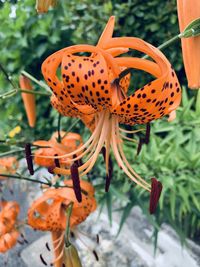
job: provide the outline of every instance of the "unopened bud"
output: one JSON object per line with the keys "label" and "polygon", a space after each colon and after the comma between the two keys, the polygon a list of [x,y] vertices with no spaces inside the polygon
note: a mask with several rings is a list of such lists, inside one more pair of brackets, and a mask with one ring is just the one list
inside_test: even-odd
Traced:
{"label": "unopened bud", "polygon": [[82,265],[76,248],[71,244],[69,245],[71,246],[65,247],[64,252],[64,259],[63,266],[70,267],[82,267]]}

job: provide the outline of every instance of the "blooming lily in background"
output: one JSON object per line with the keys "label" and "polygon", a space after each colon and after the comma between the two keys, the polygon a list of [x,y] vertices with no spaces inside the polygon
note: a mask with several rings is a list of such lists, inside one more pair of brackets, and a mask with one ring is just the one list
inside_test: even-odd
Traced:
{"label": "blooming lily in background", "polygon": [[[72,163],[87,156],[87,161],[78,167],[80,177],[86,175],[93,167],[103,147],[105,148],[106,171],[109,172],[109,156],[111,146],[118,164],[130,179],[149,192],[151,191],[151,185],[134,171],[127,159],[123,151],[123,133],[127,131],[119,127],[120,124],[130,125],[143,124],[147,124],[151,121],[173,113],[179,105],[181,100],[181,89],[175,73],[165,56],[157,48],[138,38],[130,37],[112,38],[115,18],[111,17],[97,45],[98,46],[86,45],[75,45],[58,51],[47,58],[42,65],[42,72],[46,81],[50,87],[54,95],[54,99],[62,106],[62,112],[67,116],[74,117],[93,116],[95,124],[92,134],[88,141],[80,147],[72,152],[64,155],[55,157],[59,159],[74,156],[70,161]],[[156,79],[128,96],[129,79],[128,75],[124,77],[120,81],[119,76],[124,68],[139,69],[151,74]],[[118,56],[126,52],[131,49],[146,53],[154,61],[128,56]],[[54,170],[54,174],[70,175],[70,169],[58,168],[57,166]],[[59,65],[61,69],[62,80],[57,76]],[[79,54],[82,52],[90,53],[90,56],[83,56]],[[53,102],[53,106],[57,109],[57,105]]]}
{"label": "blooming lily in background", "polygon": [[17,217],[19,213],[20,209],[18,203],[16,202],[11,201],[9,202],[5,201],[1,201],[0,204],[1,211],[0,212],[0,252],[3,253],[7,252],[10,249],[16,245],[18,237],[19,237],[19,232],[17,229]]}
{"label": "blooming lily in background", "polygon": [[[200,87],[200,36],[194,36],[196,37],[182,38],[181,37],[183,59],[185,70],[188,82],[188,87],[192,89],[199,89]],[[190,23],[194,20],[200,18],[200,1],[198,0],[177,0],[178,17],[179,21],[180,30],[182,33],[186,27]]]}
{"label": "blooming lily in background", "polygon": [[[2,157],[4,158],[0,158],[0,173],[3,174],[15,174],[18,167],[18,162],[16,157]],[[0,176],[0,179],[4,179],[7,177]]]}
{"label": "blooming lily in background", "polygon": [[57,0],[36,0],[36,9],[38,13],[46,13],[48,11],[49,7],[55,7],[56,3],[57,5]]}
{"label": "blooming lily in background", "polygon": [[[50,167],[54,165],[54,160],[50,158],[42,158],[40,157],[41,155],[46,156],[54,156],[55,154],[59,155],[63,155],[67,153],[69,153],[77,149],[81,144],[82,146],[82,139],[80,135],[75,133],[60,131],[60,143],[58,140],[58,132],[54,133],[49,141],[41,140],[40,140],[33,142],[33,146],[34,145],[41,147],[35,152],[34,161],[37,165],[46,167]],[[63,159],[59,161],[60,165],[64,167],[66,165],[70,166],[69,162],[67,158],[63,158]]]}
{"label": "blooming lily in background", "polygon": [[[71,188],[47,189],[42,196],[33,203],[29,209],[28,214],[28,224],[35,229],[43,231],[50,231],[52,235],[52,239],[54,248],[55,258],[53,264],[57,267],[64,266],[61,264],[67,262],[66,256],[70,253],[66,253],[65,244],[65,232],[68,216],[66,212],[69,205],[73,204],[70,219],[70,230],[76,231],[75,227],[85,220],[96,208],[96,201],[94,197],[94,189],[92,185],[88,182],[81,180],[80,184],[82,192],[82,201],[80,204],[77,200],[74,194],[74,190]],[[65,186],[72,186],[73,183],[72,180],[65,181]],[[41,260],[45,262],[41,254],[40,256]]]}

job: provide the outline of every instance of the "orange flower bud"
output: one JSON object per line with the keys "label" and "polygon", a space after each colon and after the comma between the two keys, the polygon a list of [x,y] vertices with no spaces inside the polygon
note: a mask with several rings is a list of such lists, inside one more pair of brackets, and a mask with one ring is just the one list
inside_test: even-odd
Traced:
{"label": "orange flower bud", "polygon": [[[192,89],[196,89],[200,88],[200,36],[196,36],[196,37],[185,38],[181,38],[183,59],[185,70],[188,82],[188,87]],[[198,0],[177,0],[178,15],[179,21],[180,31],[182,32],[186,27],[186,26],[194,20],[198,18],[200,18],[200,1]]]}

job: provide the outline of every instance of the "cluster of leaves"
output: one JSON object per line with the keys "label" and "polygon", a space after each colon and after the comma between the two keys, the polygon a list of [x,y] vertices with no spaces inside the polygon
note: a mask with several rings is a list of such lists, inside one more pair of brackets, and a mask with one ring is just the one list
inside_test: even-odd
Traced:
{"label": "cluster of leaves", "polygon": [[[1,63],[12,76],[17,85],[20,71],[24,69],[37,78],[42,80],[40,68],[42,61],[51,53],[66,46],[79,43],[95,44],[110,15],[115,15],[117,19],[115,36],[137,36],[157,46],[175,35],[179,32],[176,10],[176,1],[165,1],[153,0],[141,4],[140,0],[126,1],[113,0],[105,1],[78,1],[59,1],[59,5],[55,10],[51,10],[46,14],[38,16],[34,10],[35,0],[26,0],[22,1],[0,1],[0,37]],[[179,232],[189,236],[197,234],[200,226],[198,221],[200,216],[199,197],[199,179],[200,159],[198,149],[200,140],[198,133],[200,129],[199,110],[192,108],[195,98],[189,98],[184,93],[183,104],[178,113],[178,119],[172,123],[161,121],[154,122],[150,145],[144,147],[140,156],[135,158],[135,169],[145,177],[157,176],[163,183],[165,188],[162,196],[159,215],[155,225],[167,222],[175,227]],[[57,113],[50,108],[49,99],[42,96],[37,96],[37,106],[38,120],[35,130],[27,129],[27,123],[20,95],[16,95],[13,99],[0,100],[0,134],[3,139],[8,132],[16,126],[21,125],[23,132],[15,138],[22,137],[27,140],[37,138],[48,138],[57,127]],[[110,219],[111,217],[111,206],[113,197],[117,197],[123,205],[122,220],[121,226],[133,206],[137,204],[142,205],[145,212],[144,203],[148,203],[148,196],[132,188],[132,185],[115,163],[114,166],[114,177],[110,192],[104,196],[99,193],[100,203],[107,203]],[[181,83],[185,84],[181,53],[180,42],[164,51],[178,72]],[[12,88],[0,73],[0,94]],[[101,182],[105,171],[103,167],[97,167],[93,172],[94,177],[99,177],[95,183]],[[127,157],[132,160],[136,145],[127,143],[125,149]],[[63,119],[63,129],[67,130],[73,119]],[[135,74],[134,83],[140,82],[143,76]],[[81,133],[81,124],[77,124],[74,130]],[[35,85],[35,89],[42,89]]]}

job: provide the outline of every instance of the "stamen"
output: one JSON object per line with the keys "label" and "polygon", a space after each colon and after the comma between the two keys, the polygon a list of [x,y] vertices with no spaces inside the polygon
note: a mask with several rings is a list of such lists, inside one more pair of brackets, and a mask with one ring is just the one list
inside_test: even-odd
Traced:
{"label": "stamen", "polygon": [[[54,158],[54,162],[56,167],[60,168],[60,163],[58,158]],[[57,154],[53,155],[56,157],[59,155]],[[60,176],[62,175],[58,174],[59,177],[62,177]]]}
{"label": "stamen", "polygon": [[52,251],[51,250],[49,246],[48,242],[45,243],[47,244],[45,244],[48,251]]}
{"label": "stamen", "polygon": [[[149,184],[143,179],[132,169],[125,156],[121,145],[121,140],[119,134],[118,123],[117,119],[113,118],[112,125],[112,146],[115,157],[118,163],[122,168],[129,178],[142,187],[148,191],[150,191],[149,186]],[[119,151],[118,149],[119,146]]]}
{"label": "stamen", "polygon": [[155,213],[158,202],[162,191],[162,184],[161,182],[156,180],[156,178],[152,178],[151,181],[151,186],[150,201],[149,210],[150,214],[151,214]]}
{"label": "stamen", "polygon": [[28,240],[26,239],[25,238],[22,232],[21,234],[20,234],[23,239],[23,243],[24,242],[27,244],[29,244]]}
{"label": "stamen", "polygon": [[17,240],[17,243],[21,244],[19,245],[24,245],[24,242],[19,240]]}
{"label": "stamen", "polygon": [[126,140],[136,143],[138,143],[138,141],[136,139],[130,138],[126,136],[125,136],[122,134],[120,134],[121,137]]}
{"label": "stamen", "polygon": [[97,233],[96,237],[96,241],[98,245],[100,243],[99,240],[99,235]]}
{"label": "stamen", "polygon": [[[73,157],[73,158],[75,161],[75,162],[77,165],[79,167],[83,165],[82,158],[78,157],[77,157],[76,153]],[[78,160],[75,159],[78,158]]]}
{"label": "stamen", "polygon": [[146,130],[145,141],[144,139],[146,145],[147,143],[148,145],[150,138],[150,129],[151,131],[150,123],[147,123],[146,126]]}
{"label": "stamen", "polygon": [[[109,190],[109,187],[111,182],[113,170],[113,166],[111,157],[109,155],[109,161],[108,174],[106,176],[105,191],[106,192],[110,191]],[[106,148],[104,147],[102,147],[101,152],[104,158],[104,161],[106,161],[106,157],[107,153],[106,152]]]}
{"label": "stamen", "polygon": [[133,134],[134,133],[140,132],[146,130],[142,128],[137,130],[127,130],[119,127],[119,129],[121,132]]}
{"label": "stamen", "polygon": [[48,171],[50,174],[54,174],[55,165],[54,167],[54,165],[49,167],[48,166]]}
{"label": "stamen", "polygon": [[[54,158],[54,162],[56,167],[60,168],[60,163],[58,158]],[[55,157],[59,155],[57,154],[54,155]]]}
{"label": "stamen", "polygon": [[150,128],[151,130],[150,126],[150,123],[147,123],[146,126],[146,132],[144,140],[143,138],[140,138],[137,150],[137,155],[139,155],[141,151],[143,144],[148,144],[150,139]]}
{"label": "stamen", "polygon": [[92,251],[95,257],[96,261],[99,261],[99,258],[97,252],[94,250]]}
{"label": "stamen", "polygon": [[29,143],[28,142],[25,146],[25,155],[27,163],[28,169],[31,175],[35,174],[34,173],[33,164],[31,153],[31,144]]}
{"label": "stamen", "polygon": [[46,266],[48,266],[47,262],[45,261],[42,255],[43,254],[40,254],[40,258],[42,263]]}
{"label": "stamen", "polygon": [[111,157],[109,155],[109,170],[107,175],[106,176],[105,191],[106,192],[110,191],[109,190],[110,184],[112,179],[113,169],[113,165]]}
{"label": "stamen", "polygon": [[106,159],[106,148],[104,147],[102,147],[101,152],[104,158],[104,162]]}
{"label": "stamen", "polygon": [[63,257],[64,251],[64,250],[63,248],[60,254],[50,265],[52,266]]}
{"label": "stamen", "polygon": [[72,181],[73,181],[73,186],[74,192],[78,202],[81,202],[82,201],[82,197],[80,183],[79,173],[78,169],[78,165],[75,163],[73,163],[70,169]]}
{"label": "stamen", "polygon": [[139,155],[141,151],[142,147],[144,143],[144,139],[141,138],[140,137],[138,146],[137,151],[137,155]]}

